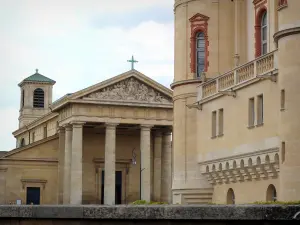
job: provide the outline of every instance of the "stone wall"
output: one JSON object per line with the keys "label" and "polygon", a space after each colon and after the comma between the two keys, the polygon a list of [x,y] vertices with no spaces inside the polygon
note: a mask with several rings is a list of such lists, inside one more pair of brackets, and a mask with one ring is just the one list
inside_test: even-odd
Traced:
{"label": "stone wall", "polygon": [[12,224],[16,225],[21,224],[32,224],[47,225],[51,224],[55,225],[62,224],[66,225],[70,224],[75,225],[85,224],[86,225],[103,223],[108,224],[155,224],[201,224],[210,225],[241,224],[247,225],[248,224],[266,224],[270,225],[285,224],[288,220],[288,224],[297,224],[296,220],[300,220],[300,206],[245,205],[235,206],[174,206],[129,206],[124,205],[122,206],[0,206],[0,224]]}

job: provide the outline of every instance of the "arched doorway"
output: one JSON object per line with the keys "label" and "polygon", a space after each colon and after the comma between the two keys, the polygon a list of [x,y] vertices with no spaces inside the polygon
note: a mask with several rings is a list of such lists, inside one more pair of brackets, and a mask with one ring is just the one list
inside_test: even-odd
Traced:
{"label": "arched doorway", "polygon": [[232,188],[230,188],[227,193],[227,204],[235,204],[235,196],[234,192]]}
{"label": "arched doorway", "polygon": [[273,202],[277,201],[277,194],[275,186],[272,184],[268,186],[266,197],[266,201],[271,202],[271,201]]}

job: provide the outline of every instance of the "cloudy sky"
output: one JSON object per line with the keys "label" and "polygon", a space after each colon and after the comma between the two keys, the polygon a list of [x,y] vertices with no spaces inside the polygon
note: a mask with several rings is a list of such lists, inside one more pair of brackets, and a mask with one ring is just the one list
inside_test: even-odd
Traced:
{"label": "cloudy sky", "polygon": [[133,55],[139,61],[134,68],[168,87],[173,79],[173,38],[174,34],[173,27],[173,0],[50,0],[0,0],[0,74],[1,78],[0,87],[1,92],[0,105],[0,116],[2,120],[0,132],[1,151],[7,151],[15,148],[15,140],[11,133],[18,128],[19,103],[20,91],[17,85],[21,80],[35,73],[37,67],[40,73],[56,81],[53,92],[54,100],[67,93],[73,92],[127,71],[131,68],[127,60]]}

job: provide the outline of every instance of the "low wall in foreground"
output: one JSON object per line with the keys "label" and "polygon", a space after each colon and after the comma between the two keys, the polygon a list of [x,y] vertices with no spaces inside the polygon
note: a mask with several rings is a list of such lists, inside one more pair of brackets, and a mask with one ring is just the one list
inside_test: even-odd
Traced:
{"label": "low wall in foreground", "polygon": [[157,206],[131,206],[126,205],[118,206],[104,206],[94,205],[72,206],[28,206],[4,205],[0,207],[0,224],[23,225],[90,225],[103,224],[107,225],[111,224],[118,225],[132,224],[139,225],[145,224],[166,225],[175,224],[190,225],[194,224],[217,225],[239,224],[246,225],[266,225],[291,224],[300,224],[300,210],[300,206],[258,205],[221,206],[207,205],[191,205],[185,206],[179,205]]}

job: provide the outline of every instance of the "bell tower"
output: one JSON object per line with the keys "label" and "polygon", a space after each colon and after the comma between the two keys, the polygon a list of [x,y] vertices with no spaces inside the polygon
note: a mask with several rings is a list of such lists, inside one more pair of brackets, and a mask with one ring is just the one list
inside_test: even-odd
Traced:
{"label": "bell tower", "polygon": [[19,85],[21,93],[20,105],[19,124],[19,129],[25,125],[50,112],[49,106],[52,102],[52,90],[53,86],[56,82],[40,74],[36,68],[36,73],[28,77],[22,81]]}

